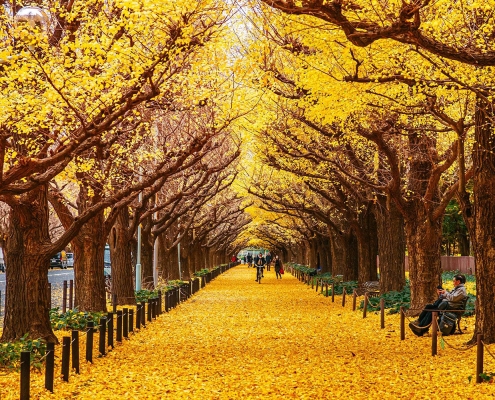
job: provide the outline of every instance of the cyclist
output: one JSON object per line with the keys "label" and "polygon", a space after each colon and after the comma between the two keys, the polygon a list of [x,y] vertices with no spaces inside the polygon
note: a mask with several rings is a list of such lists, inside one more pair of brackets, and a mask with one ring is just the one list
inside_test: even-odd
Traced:
{"label": "cyclist", "polygon": [[264,267],[266,263],[266,260],[262,255],[261,252],[255,260],[254,259],[257,271],[256,280],[257,281],[260,283],[261,283],[261,278],[264,277],[263,272]]}
{"label": "cyclist", "polygon": [[251,254],[250,253],[247,255],[247,259],[248,267],[251,267],[252,266],[253,258]]}

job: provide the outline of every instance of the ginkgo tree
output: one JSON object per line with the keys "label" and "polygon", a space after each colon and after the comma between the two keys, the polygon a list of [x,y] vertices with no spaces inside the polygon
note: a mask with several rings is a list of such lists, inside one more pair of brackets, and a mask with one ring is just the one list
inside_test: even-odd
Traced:
{"label": "ginkgo tree", "polygon": [[[329,168],[338,168],[357,182],[363,183],[367,175],[372,197],[388,210],[392,201],[396,207],[395,216],[400,211],[406,221],[411,277],[414,282],[412,297],[413,308],[419,308],[434,297],[434,288],[440,274],[440,224],[447,201],[458,191],[463,191],[468,174],[459,161],[458,181],[450,168],[465,154],[462,146],[469,128],[470,108],[473,103],[469,91],[466,96],[456,94],[462,85],[451,80],[447,81],[426,74],[441,74],[441,70],[430,62],[420,68],[416,66],[422,56],[410,56],[412,67],[398,75],[390,65],[390,59],[402,63],[399,49],[384,47],[374,52],[347,48],[338,41],[344,36],[321,28],[307,29],[311,21],[305,17],[299,23],[279,21],[281,17],[273,13],[261,22],[266,37],[294,56],[288,57],[271,45],[258,45],[261,68],[264,72],[262,84],[276,94],[295,103],[286,115],[307,127],[307,135],[314,138],[306,141],[294,136],[289,147],[285,142],[285,152],[296,157],[292,164],[297,168],[302,158],[315,160],[316,165],[329,162]],[[372,142],[370,154],[360,150],[365,142],[359,136]],[[341,160],[346,155],[353,165],[354,172],[347,170]],[[428,230],[418,228],[425,220],[431,223]],[[278,127],[280,142],[284,140],[283,127]],[[379,137],[387,135],[387,147]],[[409,142],[400,139],[405,132]],[[328,149],[324,156],[318,148]],[[344,82],[357,82],[362,85],[348,84]],[[348,56],[340,53],[348,49]],[[379,211],[377,221],[384,214]],[[278,154],[272,158],[278,160]]]}
{"label": "ginkgo tree", "polygon": [[[208,78],[205,67],[211,58],[209,50],[221,35],[222,26],[228,18],[228,11],[220,5],[205,1],[177,3],[129,2],[124,1],[111,3],[95,1],[89,3],[39,2],[51,19],[38,23],[14,18],[14,25],[9,12],[13,7],[3,9],[1,68],[0,123],[2,132],[1,153],[0,200],[10,206],[10,231],[6,245],[8,269],[7,305],[2,340],[13,340],[26,334],[55,341],[48,318],[47,285],[47,268],[49,257],[69,243],[92,217],[100,218],[105,208],[129,200],[151,183],[152,178],[140,180],[135,171],[127,181],[130,185],[116,196],[107,196],[101,202],[100,193],[95,193],[92,182],[96,177],[97,161],[105,158],[105,150],[122,144],[122,138],[150,134],[150,126],[139,116],[138,106],[156,100],[172,98],[179,92],[190,101],[207,98],[214,88],[198,84]],[[47,230],[47,184],[66,169],[71,162],[77,163],[79,171],[75,175],[84,189],[81,214],[59,239],[51,244]],[[186,148],[172,149],[171,161],[179,167],[188,155]],[[198,145],[194,145],[187,151],[194,151]]]}
{"label": "ginkgo tree", "polygon": [[[413,86],[417,83],[418,65],[422,70],[419,75],[441,79],[446,82],[445,89],[453,82],[455,86],[472,92],[476,96],[475,115],[474,144],[472,153],[474,186],[472,203],[460,180],[459,194],[466,222],[470,227],[476,261],[479,286],[477,309],[477,329],[487,335],[489,341],[495,341],[495,333],[492,322],[495,318],[494,310],[490,300],[495,277],[490,266],[493,262],[493,224],[486,222],[494,220],[493,205],[495,186],[493,152],[493,66],[495,62],[492,36],[493,26],[490,10],[492,5],[485,3],[462,1],[454,3],[421,1],[401,2],[371,2],[367,0],[357,0],[343,6],[340,2],[310,1],[298,2],[265,0],[267,5],[293,15],[308,15],[311,20],[320,22],[323,27],[336,27],[338,32],[356,48],[362,48],[372,55],[379,54],[385,47],[403,49],[402,65],[391,64],[394,74],[384,73],[374,77],[375,82],[396,80],[396,71],[401,79],[408,79]],[[420,62],[410,62],[410,54],[420,56]]]}

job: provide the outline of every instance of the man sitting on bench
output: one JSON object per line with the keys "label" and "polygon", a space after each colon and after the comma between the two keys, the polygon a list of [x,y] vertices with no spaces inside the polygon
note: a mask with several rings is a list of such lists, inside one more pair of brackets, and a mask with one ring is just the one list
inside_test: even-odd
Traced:
{"label": "man sitting on bench", "polygon": [[439,298],[432,304],[426,305],[424,310],[421,313],[416,321],[410,323],[409,326],[415,335],[420,336],[424,335],[427,332],[432,321],[432,312],[428,310],[461,310],[465,305],[465,301],[467,297],[467,292],[465,286],[466,279],[464,275],[459,274],[454,276],[454,289],[449,292],[445,290],[440,286],[437,287],[437,291]]}

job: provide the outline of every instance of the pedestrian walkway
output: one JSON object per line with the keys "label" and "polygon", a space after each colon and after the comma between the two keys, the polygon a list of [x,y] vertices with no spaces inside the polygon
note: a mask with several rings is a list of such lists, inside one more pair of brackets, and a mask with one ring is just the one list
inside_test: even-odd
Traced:
{"label": "pedestrian walkway", "polygon": [[[69,383],[57,383],[54,396],[42,390],[42,382],[32,389],[33,398],[99,399],[322,399],[480,399],[495,395],[494,385],[468,383],[468,375],[474,375],[474,352],[460,353],[446,348],[436,357],[430,357],[430,338],[409,337],[403,342],[399,341],[398,317],[387,316],[387,329],[379,329],[379,316],[371,314],[365,321],[359,312],[352,312],[350,303],[343,309],[339,298],[333,303],[286,273],[282,280],[276,280],[274,271],[266,272],[261,284],[255,282],[255,269],[242,265],[228,271],[176,309],[160,317],[124,344],[89,366],[90,372],[71,376]],[[461,339],[467,340],[467,335],[460,335]]]}

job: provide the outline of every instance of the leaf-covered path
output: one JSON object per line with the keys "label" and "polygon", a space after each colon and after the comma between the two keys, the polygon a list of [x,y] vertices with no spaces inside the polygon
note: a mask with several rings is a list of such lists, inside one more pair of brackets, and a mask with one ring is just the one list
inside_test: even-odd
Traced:
{"label": "leaf-covered path", "polygon": [[[387,316],[387,329],[380,330],[378,316],[372,314],[364,321],[360,312],[352,312],[350,303],[343,310],[340,297],[334,302],[318,294],[286,273],[282,280],[276,280],[274,271],[266,272],[261,285],[255,282],[255,270],[240,264],[219,277],[189,300],[147,327],[103,358],[96,359],[94,365],[85,365],[80,376],[71,375],[69,383],[56,382],[55,394],[51,395],[42,389],[43,383],[40,378],[32,384],[33,398],[98,399],[124,398],[129,399],[280,399],[284,398],[319,399],[480,399],[495,395],[494,385],[468,383],[468,375],[474,375],[475,349],[463,352],[439,348],[439,357],[430,357],[430,337],[419,338],[408,336],[405,342],[399,341],[398,320],[396,316]],[[457,345],[468,339],[468,335],[458,335],[450,340]]]}

